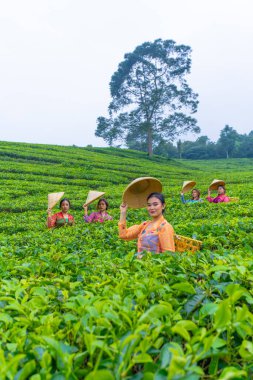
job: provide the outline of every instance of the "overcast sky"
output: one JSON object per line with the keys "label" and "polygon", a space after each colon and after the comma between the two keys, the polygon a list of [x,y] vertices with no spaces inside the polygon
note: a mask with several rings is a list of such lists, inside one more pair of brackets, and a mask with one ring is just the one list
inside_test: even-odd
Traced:
{"label": "overcast sky", "polygon": [[172,39],[178,44],[186,44],[192,47],[192,69],[188,79],[193,90],[198,93],[200,102],[197,117],[202,134],[208,135],[212,140],[217,140],[221,129],[228,124],[241,133],[247,133],[253,130],[252,116],[253,102],[253,0],[99,0],[0,0],[0,140],[84,146],[91,144],[95,146],[106,146],[105,141],[95,137],[96,122],[97,116],[107,116],[107,108],[110,101],[109,84],[112,75],[116,70],[125,53],[133,51],[137,45],[160,38],[165,39]]}

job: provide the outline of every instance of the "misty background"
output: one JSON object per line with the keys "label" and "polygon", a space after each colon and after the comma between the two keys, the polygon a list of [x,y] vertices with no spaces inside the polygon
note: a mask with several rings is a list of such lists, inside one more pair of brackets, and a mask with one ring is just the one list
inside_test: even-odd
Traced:
{"label": "misty background", "polygon": [[[192,49],[192,70],[187,79],[194,92],[198,93],[200,102],[196,116],[202,135],[207,135],[213,140],[217,140],[221,130],[227,124],[234,128],[240,133],[248,133],[252,130],[251,113],[253,105],[253,54],[252,43],[253,37],[252,4],[250,0],[225,0],[221,1],[185,0],[174,1],[158,0],[131,0],[127,2],[119,0],[96,1],[40,0],[8,0],[8,2],[0,0],[0,140],[67,145],[85,146],[89,144],[96,146],[107,146],[103,139],[95,137],[96,119],[100,116],[107,116],[107,108],[110,101],[109,82],[118,65],[123,59],[125,53],[133,51],[137,45],[160,38],[165,39],[173,39],[176,43],[189,45]],[[189,139],[198,137],[184,135],[181,139]]]}

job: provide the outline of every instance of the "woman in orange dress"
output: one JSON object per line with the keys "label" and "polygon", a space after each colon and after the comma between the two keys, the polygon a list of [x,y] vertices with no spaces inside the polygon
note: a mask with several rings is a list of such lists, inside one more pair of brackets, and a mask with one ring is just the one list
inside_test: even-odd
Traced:
{"label": "woman in orange dress", "polygon": [[138,258],[142,257],[141,253],[144,251],[152,252],[157,254],[169,251],[175,252],[174,235],[174,230],[170,223],[164,218],[163,214],[165,210],[165,200],[163,194],[154,192],[149,195],[147,199],[147,210],[151,218],[151,220],[143,222],[139,225],[135,225],[131,227],[127,228],[126,222],[127,204],[121,204],[120,208],[119,235],[120,238],[126,240],[131,240],[138,239]]}

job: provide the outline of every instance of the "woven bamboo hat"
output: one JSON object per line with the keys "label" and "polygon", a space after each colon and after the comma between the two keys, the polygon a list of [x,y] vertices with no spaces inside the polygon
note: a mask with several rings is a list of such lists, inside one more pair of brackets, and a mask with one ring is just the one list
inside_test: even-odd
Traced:
{"label": "woven bamboo hat", "polygon": [[142,177],[136,179],[129,184],[126,188],[123,194],[123,202],[127,204],[129,207],[134,208],[141,208],[146,207],[147,201],[147,197],[153,192],[161,192],[162,190],[162,186],[161,182],[157,179],[152,177]]}
{"label": "woven bamboo hat", "polygon": [[64,192],[59,192],[57,193],[52,193],[48,194],[48,208],[52,209],[58,202],[62,197],[64,194]]}
{"label": "woven bamboo hat", "polygon": [[84,205],[84,206],[88,206],[91,203],[105,194],[105,192],[91,191],[89,191],[86,201]]}
{"label": "woven bamboo hat", "polygon": [[209,190],[217,190],[219,186],[225,186],[225,182],[222,180],[214,179],[210,185],[209,188]]}
{"label": "woven bamboo hat", "polygon": [[194,181],[184,181],[183,184],[182,188],[182,192],[185,193],[191,190],[196,184],[196,182]]}

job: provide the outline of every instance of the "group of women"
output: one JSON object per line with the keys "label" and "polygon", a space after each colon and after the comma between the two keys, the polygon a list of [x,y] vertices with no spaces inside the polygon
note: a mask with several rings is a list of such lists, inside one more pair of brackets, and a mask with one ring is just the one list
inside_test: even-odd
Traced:
{"label": "group of women", "polygon": [[[144,251],[147,251],[155,253],[162,253],[167,251],[174,252],[175,250],[174,237],[174,230],[171,224],[164,218],[165,204],[165,200],[163,194],[156,192],[152,192],[147,198],[147,210],[151,220],[127,228],[126,218],[128,206],[126,203],[122,203],[120,207],[120,219],[118,225],[120,238],[128,241],[131,240],[138,239],[137,248],[138,246],[138,258],[141,258]],[[51,216],[51,209],[48,209],[48,215],[47,224],[48,228],[59,227],[65,225],[74,225],[74,220],[73,216],[69,214],[70,202],[66,197],[60,201],[60,207],[61,211]],[[88,216],[88,210],[86,205],[83,206],[84,210],[84,222],[88,223],[95,222],[103,223],[105,221],[112,220],[112,218],[107,212],[109,206],[107,201],[103,197],[98,201],[97,208],[97,212],[93,212]],[[224,186],[219,186],[217,196],[212,198],[209,191],[206,199],[210,202],[216,203],[225,202],[229,202],[229,197],[226,196],[226,190]],[[193,202],[202,202],[199,190],[193,188],[192,193],[192,199],[186,201],[182,192],[181,197],[183,203]]]}
{"label": "group of women", "polygon": [[[225,186],[221,185],[219,187],[218,185],[217,196],[215,197],[211,197],[211,192],[209,188],[208,191],[208,195],[205,199],[209,202],[216,203],[226,202],[230,202],[230,198],[226,195],[226,190]],[[181,193],[181,201],[184,203],[192,203],[203,202],[203,200],[200,196],[200,191],[197,189],[193,189],[191,193],[191,199],[187,200],[185,199],[184,194],[185,193]]]}
{"label": "group of women", "polygon": [[[47,223],[48,228],[60,227],[64,225],[74,225],[74,217],[68,213],[71,206],[69,199],[63,198],[60,202],[60,207],[61,211],[53,215],[51,215],[52,211],[50,207],[47,211],[48,214]],[[97,212],[93,212],[88,216],[88,209],[86,205],[83,206],[84,210],[84,222],[88,223],[95,222],[99,222],[101,223],[107,220],[112,220],[112,218],[107,212],[109,205],[105,198],[101,198],[97,205]]]}

